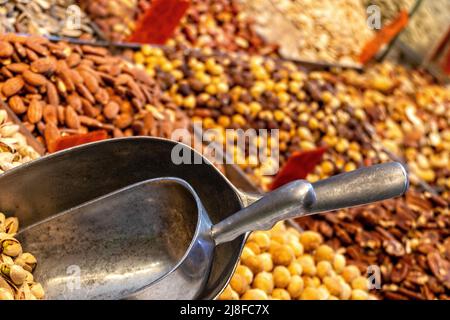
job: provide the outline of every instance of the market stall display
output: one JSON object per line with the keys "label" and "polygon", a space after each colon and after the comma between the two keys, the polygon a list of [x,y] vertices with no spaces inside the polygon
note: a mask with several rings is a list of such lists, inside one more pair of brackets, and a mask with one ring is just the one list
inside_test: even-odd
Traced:
{"label": "market stall display", "polygon": [[9,121],[8,122],[7,111],[0,109],[0,174],[7,170],[8,170],[17,166],[35,159],[39,157],[39,154],[26,142],[26,137],[19,132],[19,126]]}
{"label": "market stall display", "polygon": [[[21,244],[15,237],[19,227],[19,222],[17,218],[13,217],[7,217],[0,211],[0,300],[24,300],[42,299],[44,295],[44,291],[41,285],[35,281],[32,274],[37,263],[36,258],[31,254],[23,251]],[[26,139],[19,131],[19,126],[9,121],[6,110],[0,109],[0,174],[8,170],[30,161],[39,157],[39,154],[27,144]]]}
{"label": "market stall display", "polygon": [[360,0],[347,0],[343,1],[323,0],[318,1],[302,0],[249,0],[244,2],[245,13],[255,18],[255,29],[268,41],[279,45],[281,55],[286,58],[310,61],[337,63],[352,65],[358,62],[358,57],[364,44],[373,36],[373,32],[368,26],[365,8]]}
{"label": "market stall display", "polygon": [[[450,195],[450,89],[429,74],[437,46],[446,47],[449,9],[447,1],[317,0],[193,0],[173,37],[162,48],[148,45],[95,43],[100,39],[117,42],[128,41],[143,14],[152,4],[152,0],[76,1],[72,0],[0,1],[0,174],[38,157],[46,151],[50,153],[82,143],[110,138],[141,135],[173,138],[172,133],[179,127],[192,135],[192,123],[200,125],[203,130],[215,130],[216,135],[196,136],[201,143],[190,141],[199,152],[212,136],[223,148],[222,158],[232,159],[260,190],[268,191],[286,182],[289,177],[278,180],[274,173],[287,164],[300,155],[317,152],[316,159],[301,176],[312,182],[362,167],[394,160],[404,162],[410,173],[411,189],[404,197],[375,204],[296,220],[302,231],[293,228],[292,221],[277,224],[272,230],[256,232],[250,235],[235,274],[219,299],[450,299],[449,209]],[[41,299],[45,290],[33,271],[36,260],[31,254],[9,255],[9,245],[20,246],[14,237],[19,221],[9,215],[15,210],[1,207],[0,219],[0,299]],[[389,57],[389,62],[359,65],[361,54],[376,38],[368,23],[369,5],[377,5],[383,26],[396,19],[400,10],[409,11],[421,2],[396,44],[405,52],[413,51],[417,59],[428,71],[403,67],[402,55]],[[226,129],[279,129],[277,136],[250,135],[250,143],[259,146],[267,142],[268,148],[258,158],[236,145],[238,134],[227,135]],[[208,281],[225,287],[233,268],[220,265]],[[381,275],[380,288],[368,287],[367,268],[378,268]],[[233,164],[222,164],[206,154],[221,172],[243,173]],[[34,217],[21,212],[20,223],[26,227]],[[201,198],[213,213],[209,197],[202,193]],[[273,158],[271,147],[279,151],[279,158]],[[56,41],[59,37],[74,38],[68,42]],[[216,297],[209,286],[207,298]],[[119,183],[133,179],[128,174]],[[39,36],[54,36],[51,41]],[[135,51],[122,51],[127,46]],[[96,189],[86,199],[96,194]]]}
{"label": "market stall display", "polygon": [[66,37],[90,39],[98,36],[95,29],[87,15],[76,5],[76,1],[72,0],[47,0],[31,1],[8,0],[1,1],[0,16],[0,33],[18,32],[19,33],[33,34],[45,36],[54,35]]}
{"label": "market stall display", "polygon": [[174,127],[184,127],[186,122],[182,114],[169,104],[163,105],[157,99],[157,93],[153,80],[142,71],[135,68],[119,58],[112,56],[107,49],[99,47],[71,45],[63,42],[55,43],[41,37],[24,37],[12,34],[0,36],[1,96],[15,113],[21,118],[25,125],[50,151],[54,150],[52,146],[60,136],[87,132],[100,129],[106,130],[111,137],[131,136],[136,134],[169,137]]}
{"label": "market stall display", "polygon": [[307,230],[314,230],[321,233],[325,238],[325,242],[334,248],[344,247],[349,263],[356,265],[364,272],[370,265],[379,267],[381,272],[381,290],[373,290],[373,294],[383,299],[413,299],[417,300],[436,299],[450,299],[450,288],[449,275],[450,267],[449,244],[450,229],[449,210],[449,202],[438,196],[411,190],[404,197],[369,206],[345,210],[316,217],[298,219],[298,223]]}
{"label": "market stall display", "polygon": [[278,223],[271,231],[258,231],[251,234],[243,250],[240,262],[230,283],[218,299],[227,300],[265,300],[270,299],[291,300],[361,300],[374,299],[375,297],[368,293],[369,281],[366,277],[362,275],[356,266],[346,264],[346,259],[341,249],[335,250],[331,247],[323,243],[322,235],[313,231],[308,231],[301,233],[292,227],[288,227],[283,223]]}

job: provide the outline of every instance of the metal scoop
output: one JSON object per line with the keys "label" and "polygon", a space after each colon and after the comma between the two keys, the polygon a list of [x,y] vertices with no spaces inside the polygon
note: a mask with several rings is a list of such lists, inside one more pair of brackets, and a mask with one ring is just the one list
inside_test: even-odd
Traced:
{"label": "metal scoop", "polygon": [[[311,184],[303,180],[295,181],[267,194],[241,210],[218,223],[213,224],[198,195],[190,184],[180,178],[156,178],[132,185],[93,200],[25,228],[18,236],[24,247],[38,256],[41,262],[35,275],[45,287],[48,299],[195,299],[201,294],[208,280],[216,246],[233,240],[242,235],[254,230],[268,229],[280,220],[374,202],[401,195],[406,191],[408,184],[407,174],[400,163],[389,163],[356,170]],[[222,206],[219,200],[215,206]]]}

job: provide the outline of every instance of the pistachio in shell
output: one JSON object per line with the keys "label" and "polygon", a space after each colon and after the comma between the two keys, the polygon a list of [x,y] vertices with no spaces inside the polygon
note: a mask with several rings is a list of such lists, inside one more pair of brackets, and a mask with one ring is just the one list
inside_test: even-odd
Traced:
{"label": "pistachio in shell", "polygon": [[45,293],[43,288],[41,284],[39,283],[32,283],[30,286],[31,293],[38,299],[42,299],[44,297]]}
{"label": "pistachio in shell", "polygon": [[2,240],[0,240],[1,245],[0,249],[2,253],[6,255],[11,257],[15,257],[19,256],[22,252],[22,248],[20,242],[16,239],[8,235],[9,237],[10,238],[6,237]]}
{"label": "pistachio in shell", "polygon": [[1,289],[8,291],[13,297],[14,295],[14,289],[5,278],[1,275],[0,276],[0,289]]}
{"label": "pistachio in shell", "polygon": [[27,271],[26,271],[20,266],[16,265],[12,265],[9,270],[9,276],[12,282],[17,285],[21,285],[25,282],[27,275]]}
{"label": "pistachio in shell", "polygon": [[3,288],[0,288],[0,300],[14,300],[14,295],[13,295],[7,290]]}
{"label": "pistachio in shell", "polygon": [[5,223],[5,227],[6,233],[7,233],[11,235],[15,235],[17,232],[19,228],[19,222],[18,218],[14,217],[10,217],[6,219],[4,225]]}
{"label": "pistachio in shell", "polygon": [[23,253],[15,259],[14,263],[22,267],[27,271],[29,272],[33,272],[37,264],[37,260],[36,259],[32,254],[28,253]]}

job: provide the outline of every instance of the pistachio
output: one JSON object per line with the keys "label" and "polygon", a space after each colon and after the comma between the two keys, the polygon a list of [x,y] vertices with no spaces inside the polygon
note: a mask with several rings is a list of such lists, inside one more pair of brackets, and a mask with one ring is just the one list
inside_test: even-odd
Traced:
{"label": "pistachio", "polygon": [[1,234],[0,236],[0,242],[1,246],[0,249],[2,253],[8,256],[12,257],[16,257],[22,253],[22,248],[18,240],[8,235],[9,236],[4,236],[2,240]]}

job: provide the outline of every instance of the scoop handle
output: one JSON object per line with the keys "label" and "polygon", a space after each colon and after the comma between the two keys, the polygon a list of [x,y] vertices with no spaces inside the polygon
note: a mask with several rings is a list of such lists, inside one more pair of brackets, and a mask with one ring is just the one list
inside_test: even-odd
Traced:
{"label": "scoop handle", "polygon": [[240,235],[253,230],[264,230],[269,229],[278,221],[301,216],[366,204],[391,198],[402,195],[408,188],[408,178],[405,168],[400,163],[393,162],[385,164],[376,165],[337,175],[327,179],[319,181],[313,184],[303,180],[297,180],[283,186],[267,194],[262,198],[212,227],[211,234],[217,244],[231,241]]}

